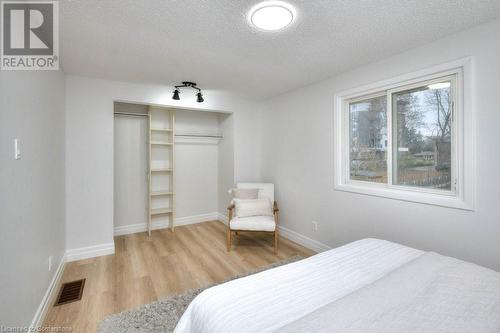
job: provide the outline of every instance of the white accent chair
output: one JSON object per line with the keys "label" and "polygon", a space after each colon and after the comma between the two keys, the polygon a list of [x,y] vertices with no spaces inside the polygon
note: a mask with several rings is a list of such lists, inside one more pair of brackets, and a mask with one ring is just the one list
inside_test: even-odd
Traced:
{"label": "white accent chair", "polygon": [[253,232],[266,232],[273,233],[274,237],[274,252],[277,253],[278,249],[278,225],[279,211],[277,203],[274,199],[274,184],[270,183],[237,183],[235,188],[246,189],[259,189],[258,194],[258,198],[261,199],[265,198],[269,200],[272,205],[273,212],[273,216],[262,216],[240,217],[233,217],[233,211],[235,207],[233,202],[229,205],[228,210],[227,246],[228,253],[231,250],[233,233],[238,234],[238,231]]}

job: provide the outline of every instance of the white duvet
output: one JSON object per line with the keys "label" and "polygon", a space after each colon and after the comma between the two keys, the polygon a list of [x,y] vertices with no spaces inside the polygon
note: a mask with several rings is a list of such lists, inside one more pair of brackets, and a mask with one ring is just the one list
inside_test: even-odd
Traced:
{"label": "white duvet", "polygon": [[271,332],[292,322],[379,279],[404,264],[422,255],[424,252],[387,241],[372,239],[364,239],[314,256],[297,262],[275,268],[209,288],[196,297],[189,306],[176,327],[175,333],[202,332],[206,333],[241,332]]}

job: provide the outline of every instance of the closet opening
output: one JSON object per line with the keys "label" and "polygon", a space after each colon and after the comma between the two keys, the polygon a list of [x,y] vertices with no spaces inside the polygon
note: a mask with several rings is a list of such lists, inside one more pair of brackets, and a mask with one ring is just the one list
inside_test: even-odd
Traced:
{"label": "closet opening", "polygon": [[229,200],[227,190],[233,186],[234,180],[233,117],[232,113],[227,113],[122,102],[114,102],[114,235],[120,235],[169,228],[174,231],[176,226],[224,219],[226,206]]}

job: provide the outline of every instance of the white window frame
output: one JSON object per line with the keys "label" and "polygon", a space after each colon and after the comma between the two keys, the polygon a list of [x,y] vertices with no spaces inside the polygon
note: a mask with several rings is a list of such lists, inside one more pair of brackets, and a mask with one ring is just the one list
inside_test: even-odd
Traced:
{"label": "white window frame", "polygon": [[[433,205],[468,210],[474,210],[475,204],[475,183],[474,128],[475,124],[471,98],[472,66],[472,58],[469,57],[416,72],[407,74],[361,87],[334,94],[334,189],[337,190]],[[452,76],[454,81],[452,85],[454,98],[453,108],[452,139],[452,186],[451,191],[404,186],[392,184],[393,169],[393,158],[392,154],[394,147],[392,140],[393,134],[392,109],[391,105],[393,93],[432,83],[433,80],[439,81]],[[387,95],[387,162],[388,184],[356,180],[350,179],[349,138],[349,103],[359,100],[383,95]]]}

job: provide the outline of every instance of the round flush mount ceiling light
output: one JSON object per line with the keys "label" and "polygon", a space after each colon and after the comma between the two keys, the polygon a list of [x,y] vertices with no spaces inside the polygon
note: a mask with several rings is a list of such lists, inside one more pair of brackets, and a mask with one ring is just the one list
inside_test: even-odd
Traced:
{"label": "round flush mount ceiling light", "polygon": [[296,17],[296,12],[293,6],[283,1],[264,1],[254,6],[250,11],[248,15],[248,19],[251,24],[262,30],[271,31],[281,30],[292,23]]}

